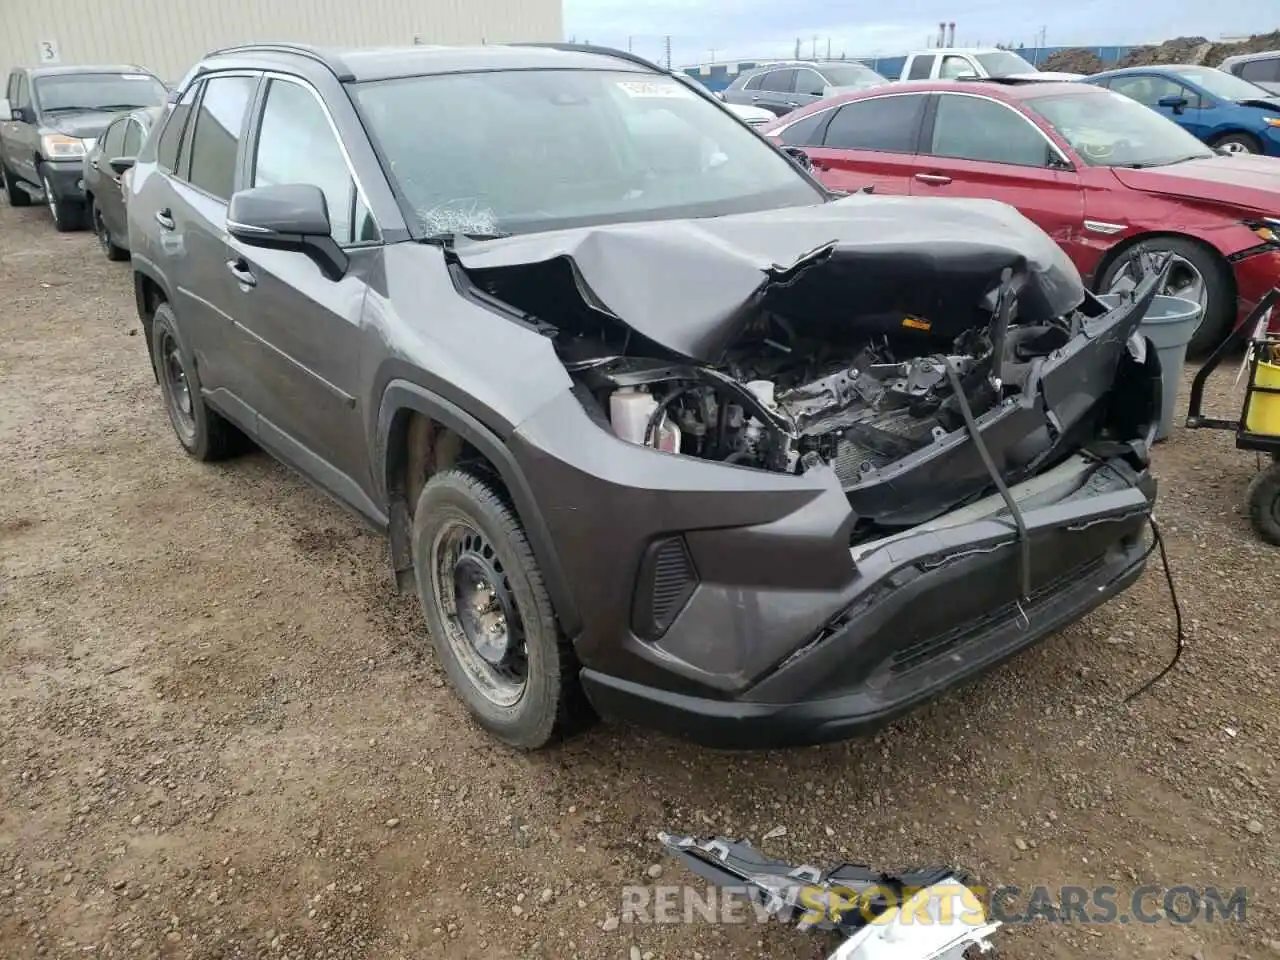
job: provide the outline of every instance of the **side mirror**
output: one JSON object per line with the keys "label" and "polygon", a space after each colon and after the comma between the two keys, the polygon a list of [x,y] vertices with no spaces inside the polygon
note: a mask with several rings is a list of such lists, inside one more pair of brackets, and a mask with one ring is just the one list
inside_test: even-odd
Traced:
{"label": "side mirror", "polygon": [[1173,94],[1162,97],[1158,100],[1158,106],[1162,108],[1172,109],[1174,113],[1181,113],[1188,104],[1188,100],[1180,94]]}
{"label": "side mirror", "polygon": [[232,196],[226,219],[226,227],[229,235],[250,246],[301,252],[311,258],[328,278],[336,281],[345,275],[350,259],[331,237],[331,225],[323,192],[318,187],[308,184],[284,184],[258,187],[239,191]]}
{"label": "side mirror", "polygon": [[108,161],[108,165],[117,176],[121,176],[128,171],[133,168],[136,162],[136,157],[116,157]]}
{"label": "side mirror", "polygon": [[790,159],[803,169],[811,172],[813,168],[812,160],[805,150],[796,146],[784,146],[780,148]]}

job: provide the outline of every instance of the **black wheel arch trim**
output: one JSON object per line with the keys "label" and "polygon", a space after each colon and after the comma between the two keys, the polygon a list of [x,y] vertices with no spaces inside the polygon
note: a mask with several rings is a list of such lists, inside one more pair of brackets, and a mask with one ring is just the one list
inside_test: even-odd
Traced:
{"label": "black wheel arch trim", "polygon": [[521,468],[501,437],[465,409],[432,391],[406,380],[394,379],[384,390],[378,413],[375,462],[380,468],[378,476],[387,505],[392,556],[398,583],[405,588],[406,571],[412,571],[411,529],[406,504],[394,502],[395,481],[390,475],[390,434],[396,415],[407,409],[429,417],[455,432],[480,452],[493,464],[506,487],[538,563],[560,625],[568,637],[575,638],[581,629],[581,621],[549,529]]}
{"label": "black wheel arch trim", "polygon": [[160,290],[165,302],[172,306],[174,299],[172,291],[160,272],[148,258],[134,255],[132,259],[135,306],[138,317],[142,326],[149,357],[158,384],[159,374],[155,367],[152,351],[152,342],[151,323],[147,316],[148,306],[144,280],[151,282]]}

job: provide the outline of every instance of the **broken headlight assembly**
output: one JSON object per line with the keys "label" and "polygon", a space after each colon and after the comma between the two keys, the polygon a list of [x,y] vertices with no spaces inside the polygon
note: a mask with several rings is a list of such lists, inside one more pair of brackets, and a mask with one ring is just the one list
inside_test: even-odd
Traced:
{"label": "broken headlight assembly", "polygon": [[800,930],[832,931],[845,938],[827,960],[974,960],[994,953],[989,937],[1001,924],[988,920],[976,893],[964,881],[960,872],[949,868],[929,868],[899,873],[878,872],[861,865],[846,864],[827,870],[808,865],[796,866],[767,857],[748,843],[717,838],[705,840],[662,833],[658,835],[668,852],[680,859],[686,868],[719,888],[742,891],[780,921],[794,924]]}

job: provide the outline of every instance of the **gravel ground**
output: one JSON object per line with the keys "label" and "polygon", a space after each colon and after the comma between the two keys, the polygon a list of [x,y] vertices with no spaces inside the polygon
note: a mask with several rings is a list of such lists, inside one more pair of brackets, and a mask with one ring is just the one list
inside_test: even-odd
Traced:
{"label": "gravel ground", "polygon": [[[715,753],[633,729],[602,726],[559,748],[529,756],[504,750],[470,723],[428,652],[416,600],[392,593],[385,543],[261,453],[209,468],[186,459],[169,431],[139,335],[127,265],[107,264],[88,234],[56,235],[42,210],[0,212],[0,570],[0,957],[821,958],[831,942],[770,924],[617,924],[622,885],[655,882],[658,829],[760,838],[782,825],[786,835],[762,842],[766,852],[808,862],[955,863],[989,884],[1116,886],[1122,900],[1141,884],[1248,887],[1246,922],[1010,926],[1000,934],[1005,957],[1263,957],[1280,950],[1277,735],[1280,554],[1252,538],[1242,501],[1256,462],[1222,434],[1179,432],[1157,452],[1163,521],[1188,623],[1184,664],[1148,696],[1124,708],[1122,697],[1163,665],[1173,649],[1173,621],[1162,575],[1153,568],[1131,592],[999,670],[869,739],[809,750],[752,754]],[[669,862],[657,883],[689,880]]]}

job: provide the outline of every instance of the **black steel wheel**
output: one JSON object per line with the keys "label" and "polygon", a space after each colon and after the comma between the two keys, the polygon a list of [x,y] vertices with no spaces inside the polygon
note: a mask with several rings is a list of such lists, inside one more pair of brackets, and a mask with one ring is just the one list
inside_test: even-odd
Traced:
{"label": "black steel wheel", "polygon": [[537,561],[515,512],[490,480],[462,469],[450,469],[432,476],[421,490],[414,513],[413,552],[418,590],[432,643],[455,691],[479,723],[501,740],[520,749],[539,749],[591,716],[578,685],[576,660],[570,642],[562,636]]}
{"label": "black steel wheel", "polygon": [[196,460],[211,461],[222,459],[235,452],[240,435],[234,426],[206,405],[201,395],[198,377],[193,362],[178,333],[173,311],[167,303],[157,307],[152,323],[152,361],[161,389],[166,411],[173,429],[185,451]]}
{"label": "black steel wheel", "polygon": [[113,261],[121,261],[129,259],[130,254],[128,250],[119,246],[113,242],[109,228],[103,216],[100,208],[95,199],[91,206],[91,225],[99,244],[108,260]]}

